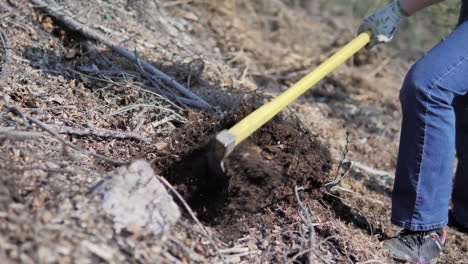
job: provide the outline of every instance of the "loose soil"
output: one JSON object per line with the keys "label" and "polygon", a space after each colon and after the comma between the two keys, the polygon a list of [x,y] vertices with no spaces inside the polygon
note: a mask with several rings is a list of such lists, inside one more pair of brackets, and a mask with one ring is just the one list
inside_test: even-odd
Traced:
{"label": "loose soil", "polygon": [[[217,227],[221,230],[229,226],[236,226],[236,220],[246,216],[250,217],[251,223],[255,222],[253,213],[261,211],[278,200],[286,198],[283,195],[297,186],[305,187],[313,199],[321,199],[323,185],[331,168],[331,157],[327,148],[321,143],[308,131],[295,128],[290,124],[277,118],[269,122],[236,148],[234,152],[224,161],[226,170],[225,178],[220,179],[211,173],[207,162],[206,152],[210,151],[209,144],[217,132],[232,126],[252,111],[255,107],[247,107],[242,111],[228,114],[223,118],[215,116],[196,115],[195,125],[185,126],[175,131],[171,148],[171,157],[165,157],[157,158],[154,163],[155,168],[161,169],[163,175],[171,181],[188,201],[191,206],[206,223]],[[228,239],[239,238],[239,234],[231,234],[225,233],[224,237]],[[150,147],[144,149],[144,153],[157,151]]]}

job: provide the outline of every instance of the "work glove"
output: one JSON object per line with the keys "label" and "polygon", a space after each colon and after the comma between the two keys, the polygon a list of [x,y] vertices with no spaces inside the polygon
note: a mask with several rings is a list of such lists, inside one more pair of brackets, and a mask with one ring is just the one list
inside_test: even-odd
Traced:
{"label": "work glove", "polygon": [[367,46],[367,48],[371,48],[378,44],[382,43],[386,43],[390,41],[393,37],[396,29],[404,18],[408,17],[408,15],[400,6],[399,1],[395,1],[386,7],[365,18],[363,22],[359,27],[358,34],[359,34],[368,30],[372,30],[372,35],[370,43]]}

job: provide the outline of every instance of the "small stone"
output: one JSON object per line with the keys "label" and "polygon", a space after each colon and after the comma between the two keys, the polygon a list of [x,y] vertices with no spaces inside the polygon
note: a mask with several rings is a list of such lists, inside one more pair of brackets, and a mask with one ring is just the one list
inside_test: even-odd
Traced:
{"label": "small stone", "polygon": [[163,142],[162,141],[160,142],[155,143],[155,146],[158,151],[160,151],[166,148],[167,148],[168,144],[169,143]]}
{"label": "small stone", "polygon": [[51,212],[49,211],[44,211],[44,212],[41,217],[42,222],[45,224],[49,223],[53,218],[53,216]]}
{"label": "small stone", "polygon": [[204,250],[203,246],[199,244],[197,244],[194,249],[195,251],[196,252],[203,255],[205,253]]}
{"label": "small stone", "polygon": [[147,229],[154,234],[160,234],[168,230],[177,221],[181,214],[179,209],[163,185],[156,176],[148,162],[139,160],[134,162],[129,166],[123,166],[112,172],[101,182],[97,184],[91,189],[98,197],[102,197],[102,206],[104,210],[114,221],[114,228],[119,233],[125,228],[130,227],[135,231],[137,226],[143,229]]}
{"label": "small stone", "polygon": [[42,263],[52,263],[56,261],[57,261],[57,257],[55,253],[49,248],[42,246],[41,246],[37,252],[38,258],[41,264]]}

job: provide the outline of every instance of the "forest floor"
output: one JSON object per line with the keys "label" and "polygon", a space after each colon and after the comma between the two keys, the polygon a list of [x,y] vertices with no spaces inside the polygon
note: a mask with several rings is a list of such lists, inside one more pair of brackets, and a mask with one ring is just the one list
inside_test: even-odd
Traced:
{"label": "forest floor", "polygon": [[[166,73],[210,105],[206,107],[181,97],[147,76],[141,65],[131,62],[100,42],[94,45],[84,36],[26,0],[0,2],[0,26],[9,40],[2,38],[0,53],[0,205],[0,258],[8,263],[350,263],[392,263],[382,245],[383,240],[396,234],[398,229],[390,223],[391,197],[401,117],[398,95],[402,79],[411,64],[383,47],[361,51],[335,70],[240,145],[226,161],[228,182],[217,185],[203,172],[203,165],[193,161],[217,132],[230,127],[253,110],[289,87],[354,37],[357,24],[356,18],[337,17],[321,1],[265,0],[186,0],[144,0],[56,1],[62,12]],[[159,235],[129,229],[124,233],[114,231],[112,220],[92,201],[89,190],[119,165],[67,148],[59,137],[87,151],[101,154],[115,161],[127,162],[140,159],[148,161],[156,173],[166,178],[185,199],[202,223],[197,226],[187,211],[167,233]],[[468,240],[466,235],[448,227],[448,245],[438,263],[468,263]],[[62,136],[53,136],[36,124],[44,124]],[[332,188],[326,184],[344,175],[342,181]]]}

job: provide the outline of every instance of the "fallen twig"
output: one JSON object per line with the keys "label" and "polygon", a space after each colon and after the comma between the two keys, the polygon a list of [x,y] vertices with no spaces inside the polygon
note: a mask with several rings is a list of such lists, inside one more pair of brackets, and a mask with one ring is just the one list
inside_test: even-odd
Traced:
{"label": "fallen twig", "polygon": [[229,258],[227,259],[234,258],[239,258],[252,255],[253,254],[257,254],[260,252],[256,250],[252,251],[250,251],[242,253],[235,254],[231,254],[227,256]]}
{"label": "fallen twig", "polygon": [[176,258],[171,254],[170,253],[169,251],[162,251],[161,254],[171,262],[168,263],[183,264],[185,263],[181,261]]}
{"label": "fallen twig", "polygon": [[223,255],[220,251],[213,239],[209,234],[201,223],[185,200],[179,193],[164,177],[158,176],[157,175],[158,178],[166,187],[170,189],[183,205],[188,213],[200,228],[213,246],[217,254],[221,259],[221,261],[225,264],[227,264],[225,259]]}
{"label": "fallen twig", "polygon": [[289,260],[284,264],[290,264],[295,262],[299,257],[304,255],[305,254],[310,253],[308,254],[313,254],[319,258],[324,263],[329,264],[330,262],[326,260],[319,254],[317,254],[314,252],[315,248],[310,248],[299,252],[295,255]]}
{"label": "fallen twig", "polygon": [[151,138],[145,137],[139,134],[131,132],[121,132],[104,129],[90,128],[86,128],[82,129],[71,127],[66,126],[57,127],[57,132],[60,134],[65,134],[83,136],[92,136],[109,138],[128,139],[132,139],[145,142],[151,142],[152,140]]}
{"label": "fallen twig", "polygon": [[249,252],[251,250],[247,247],[243,248],[232,248],[222,249],[221,248],[220,253],[225,254],[237,254]]}
{"label": "fallen twig", "polygon": [[9,72],[11,55],[11,44],[9,39],[5,32],[1,29],[0,30],[0,39],[2,47],[1,47],[4,51],[2,71],[0,72],[0,76],[2,79],[6,78]]}
{"label": "fallen twig", "polygon": [[63,173],[74,174],[74,171],[68,170],[69,169],[56,168],[52,168],[34,167],[21,168],[15,167],[11,167],[13,168],[8,168],[14,171],[20,171],[18,172],[25,171],[40,170],[45,172],[54,173]]}
{"label": "fallen twig", "polygon": [[7,105],[9,104],[3,104],[4,108],[16,115],[21,117],[38,126],[42,129],[47,132],[54,137],[67,146],[73,149],[86,155],[92,156],[94,157],[119,166],[128,164],[126,162],[118,161],[107,157],[97,153],[94,153],[79,147],[68,141],[64,139],[56,132],[50,128],[42,122],[34,118],[28,116],[23,113],[20,109],[15,106]]}
{"label": "fallen twig", "polygon": [[349,193],[356,196],[361,199],[369,201],[373,203],[379,204],[379,205],[383,206],[384,204],[385,203],[379,200],[369,198],[365,196],[361,195],[354,191],[349,189],[344,188],[339,186],[336,186],[332,189],[334,190],[335,188],[342,191]]}
{"label": "fallen twig", "polygon": [[161,120],[156,121],[148,124],[148,126],[155,128],[167,123],[171,121],[176,120],[175,116],[173,115],[171,115],[166,117]]}
{"label": "fallen twig", "polygon": [[184,255],[188,256],[193,260],[203,263],[206,263],[207,261],[204,257],[199,254],[195,252],[191,249],[189,248],[176,238],[172,237],[170,237],[168,242],[173,245],[168,245],[168,243],[166,243],[166,245],[171,246],[183,251]]}
{"label": "fallen twig", "polygon": [[[351,161],[349,161],[350,164],[348,169],[340,176],[342,177],[337,178],[333,181],[329,182],[325,184],[324,185],[329,188],[331,188],[337,185],[343,181],[344,179],[349,173],[354,166],[355,163]],[[346,163],[343,159],[342,161],[342,164]]]}
{"label": "fallen twig", "polygon": [[[64,70],[81,75],[94,80],[101,81],[114,85],[122,85],[143,91],[143,92],[152,94],[158,97],[177,109],[181,110],[191,104],[192,99],[184,98],[178,95],[162,81],[155,78],[146,72],[142,67],[139,62],[135,64],[139,72],[127,71],[122,70],[114,64],[91,43],[91,41],[87,41],[85,44],[89,54],[94,58],[94,62],[100,66],[108,69],[104,70],[97,67],[83,66],[78,67],[79,72],[68,68],[63,68]],[[115,76],[119,76],[126,81],[123,83],[115,82],[111,76]],[[164,111],[168,111],[176,113],[167,108],[145,104],[145,106],[157,108]],[[128,82],[127,76],[131,76],[137,78],[137,81]],[[90,76],[91,72],[99,76]],[[152,85],[146,85],[147,81],[151,82]],[[179,116],[181,120],[185,119]],[[170,100],[171,97],[173,101]]]}
{"label": "fallen twig", "polygon": [[60,8],[55,4],[48,4],[41,0],[30,0],[35,6],[58,20],[72,30],[80,33],[87,38],[92,39],[101,43],[135,63],[139,63],[147,71],[152,74],[154,79],[159,79],[163,81],[174,90],[187,97],[185,103],[198,108],[206,110],[213,110],[212,106],[176,81],[146,61],[140,59],[135,55],[122,47],[107,40],[105,37],[86,26],[80,23],[59,10]]}
{"label": "fallen twig", "polygon": [[167,8],[168,7],[173,7],[179,5],[187,4],[192,2],[192,0],[178,0],[180,1],[167,2],[163,3],[163,7]]}
{"label": "fallen twig", "polygon": [[84,45],[86,49],[92,56],[92,57],[96,59],[99,64],[103,65],[112,69],[115,70],[121,71],[117,66],[112,63],[110,59],[109,59],[103,54],[102,54],[93,42],[88,40],[84,42]]}
{"label": "fallen twig", "polygon": [[349,150],[348,148],[349,142],[349,132],[346,132],[346,141],[344,149],[342,153],[342,155],[339,161],[339,164],[336,170],[335,177],[335,179],[331,182],[324,185],[328,187],[333,186],[334,186],[341,182],[344,177],[343,174],[340,178],[339,175],[339,173],[343,165],[347,154]]}
{"label": "fallen twig", "polygon": [[[67,68],[64,67],[63,69],[70,72],[95,80],[105,82],[114,85],[123,85],[128,86],[141,91],[155,96],[163,100],[175,108],[180,110],[184,110],[178,106],[167,98],[157,92],[155,88],[146,86],[138,82],[132,83],[124,82],[126,83],[120,83],[115,81],[110,78],[106,77],[100,77],[102,76],[97,77],[86,74],[82,72]],[[124,76],[129,75],[133,76],[137,76],[138,73],[129,72],[112,70],[97,70],[91,72],[101,74],[114,74]],[[160,110],[167,111],[172,113],[176,113],[172,110],[164,107],[147,104],[139,104],[138,106],[142,106],[156,108]],[[186,120],[184,118],[178,115],[182,120]],[[126,109],[126,107],[123,108]]]}
{"label": "fallen twig", "polygon": [[0,128],[0,142],[4,141],[5,140],[12,140],[17,141],[31,139],[31,138],[39,136],[40,134],[32,132],[20,131],[17,130],[13,128],[7,128]]}
{"label": "fallen twig", "polygon": [[371,260],[361,263],[357,263],[360,264],[372,264],[370,263],[375,264],[385,264],[384,262],[377,260]]}
{"label": "fallen twig", "polygon": [[348,160],[344,160],[345,163],[353,163],[354,168],[360,170],[361,170],[369,174],[379,176],[389,176],[393,178],[393,173],[381,170],[376,169],[368,166],[359,162]]}
{"label": "fallen twig", "polygon": [[[178,98],[174,93],[174,92],[167,88],[166,85],[159,80],[155,78],[153,78],[150,74],[146,72],[144,67],[142,66],[142,62],[139,57],[137,53],[138,52],[135,52],[136,64],[138,71],[150,81],[153,85],[154,86],[149,86],[145,85],[143,88],[153,91],[156,90],[156,92],[167,98],[171,95],[177,102]],[[159,88],[159,87],[164,88],[168,91],[166,92]]]}
{"label": "fallen twig", "polygon": [[124,113],[135,109],[140,107],[143,108],[151,108],[170,113],[171,114],[162,120],[154,121],[157,122],[162,122],[164,123],[168,121],[162,121],[164,120],[168,118],[169,118],[169,121],[174,120],[175,120],[181,123],[185,123],[186,119],[179,114],[172,110],[167,108],[152,104],[136,104],[132,105],[126,106],[125,107],[118,109],[117,110],[105,115],[104,117],[108,118],[112,116]]}
{"label": "fallen twig", "polygon": [[11,7],[16,8],[17,8],[17,5],[11,0],[6,0],[6,1]]}
{"label": "fallen twig", "polygon": [[[374,232],[372,224],[370,222],[367,217],[358,206],[354,206],[353,209],[357,210],[366,221],[369,227],[369,231],[371,235],[372,236],[373,236]],[[340,200],[341,200],[343,203],[347,201],[343,198],[339,196],[333,194],[329,192],[325,191],[325,194]],[[350,205],[349,207],[351,207]]]}
{"label": "fallen twig", "polygon": [[374,77],[377,73],[381,72],[382,69],[391,61],[391,57],[388,57],[384,59],[372,72],[367,75],[369,77]]}
{"label": "fallen twig", "polygon": [[[309,246],[308,244],[309,249],[314,249],[315,247],[315,231],[309,211],[304,205],[301,200],[298,192],[305,189],[302,187],[295,186],[294,190],[296,199],[302,211],[303,215],[301,218],[308,228],[309,234]],[[313,263],[312,256],[314,254],[310,253],[313,251],[310,251],[308,255],[308,261],[309,263]]]}

